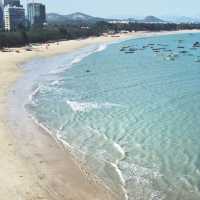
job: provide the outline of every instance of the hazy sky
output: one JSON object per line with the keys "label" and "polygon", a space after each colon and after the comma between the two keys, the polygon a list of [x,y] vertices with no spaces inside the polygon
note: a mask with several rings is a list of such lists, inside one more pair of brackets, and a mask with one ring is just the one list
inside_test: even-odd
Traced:
{"label": "hazy sky", "polygon": [[141,16],[152,15],[161,16],[165,15],[192,16],[200,15],[200,0],[37,0],[35,1],[45,2],[47,6],[47,12],[55,12],[65,14],[76,12],[82,12],[96,16],[104,17],[119,16]]}

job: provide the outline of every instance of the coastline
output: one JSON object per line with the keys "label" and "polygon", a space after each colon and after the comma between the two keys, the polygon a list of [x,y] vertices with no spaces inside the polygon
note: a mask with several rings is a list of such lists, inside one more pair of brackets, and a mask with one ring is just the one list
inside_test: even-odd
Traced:
{"label": "coastline", "polygon": [[26,62],[31,59],[38,57],[48,57],[63,53],[68,53],[87,46],[94,44],[108,43],[133,37],[148,37],[163,34],[163,35],[180,33],[193,32],[193,31],[181,31],[176,32],[147,33],[141,32],[129,34],[124,34],[119,37],[108,37],[90,38],[82,40],[60,42],[59,46],[55,43],[50,45],[48,49],[43,45],[35,47],[32,52],[28,52],[21,48],[17,49],[22,53],[12,52],[0,52],[1,68],[1,83],[0,98],[1,96],[0,113],[1,121],[0,126],[1,136],[0,134],[1,162],[2,169],[0,173],[0,178],[4,184],[0,188],[0,196],[4,197],[5,200],[10,199],[71,199],[75,200],[82,199],[116,199],[118,198],[99,183],[91,179],[89,172],[83,169],[80,169],[70,154],[70,153],[59,147],[53,139],[38,127],[34,127],[34,130],[38,129],[38,133],[31,133],[31,135],[24,133],[17,135],[9,128],[8,122],[6,117],[8,108],[7,97],[10,87],[14,84],[16,80],[23,76],[23,70],[18,67],[22,63]]}

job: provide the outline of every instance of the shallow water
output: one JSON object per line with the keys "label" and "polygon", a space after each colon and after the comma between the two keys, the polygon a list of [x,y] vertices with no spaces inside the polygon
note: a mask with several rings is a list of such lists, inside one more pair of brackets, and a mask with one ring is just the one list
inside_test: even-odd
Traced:
{"label": "shallow water", "polygon": [[[69,143],[73,153],[83,162],[115,192],[119,193],[122,197],[132,200],[156,200],[160,199],[173,200],[200,200],[200,132],[199,128],[200,122],[200,69],[200,47],[191,48],[196,41],[200,41],[200,34],[184,34],[182,35],[164,36],[131,40],[120,43],[109,45],[105,50],[105,46],[84,50],[80,53],[57,57],[52,63],[52,60],[45,61],[45,65],[51,65],[49,73],[40,74],[40,78],[34,86],[32,94],[26,107],[31,114],[56,134],[59,139]],[[44,62],[39,61],[36,66],[43,66]],[[128,48],[121,49],[124,45]]]}

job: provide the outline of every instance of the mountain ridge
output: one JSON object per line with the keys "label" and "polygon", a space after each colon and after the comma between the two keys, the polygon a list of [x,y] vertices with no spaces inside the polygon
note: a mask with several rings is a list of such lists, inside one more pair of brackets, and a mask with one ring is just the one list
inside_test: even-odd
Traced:
{"label": "mountain ridge", "polygon": [[62,14],[52,13],[47,14],[47,21],[51,23],[56,23],[73,22],[80,22],[95,23],[99,21],[108,21],[108,19],[101,18],[97,17],[92,17],[94,16],[89,15],[79,12],[75,12],[75,13],[63,15]]}
{"label": "mountain ridge", "polygon": [[48,13],[47,16],[47,22],[51,23],[60,24],[75,23],[73,24],[80,23],[84,23],[93,24],[98,22],[101,21],[109,22],[110,21],[122,21],[126,20],[131,22],[146,23],[168,23],[166,22],[175,23],[193,23],[197,22],[198,23],[200,22],[200,18],[192,18],[183,16],[181,17],[173,17],[167,16],[169,17],[163,17],[159,18],[152,15],[147,16],[142,19],[137,19],[135,16],[134,18],[120,19],[113,18],[113,19],[106,18],[96,17],[86,14],[79,12],[74,12],[76,13],[68,14]]}

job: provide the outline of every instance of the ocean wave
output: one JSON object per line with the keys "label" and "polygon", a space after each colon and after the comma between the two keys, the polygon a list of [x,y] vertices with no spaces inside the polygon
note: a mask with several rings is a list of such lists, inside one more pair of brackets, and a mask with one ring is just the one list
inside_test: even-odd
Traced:
{"label": "ocean wave", "polygon": [[35,99],[36,97],[39,93],[41,88],[40,84],[39,86],[36,87],[33,91],[28,97],[29,102],[34,105],[35,105],[34,97]]}
{"label": "ocean wave", "polygon": [[118,107],[122,105],[110,103],[103,103],[87,102],[83,102],[71,101],[67,100],[66,102],[74,112],[88,112],[94,109],[98,109],[107,108]]}
{"label": "ocean wave", "polygon": [[[122,160],[118,165],[121,171],[122,171],[122,175],[125,181],[127,189],[128,190],[130,199],[134,199],[138,197],[135,195],[138,195],[142,198],[146,199],[147,198],[142,196],[145,194],[149,194],[149,200],[162,200],[165,198],[165,194],[157,189],[158,188],[152,188],[152,182],[159,180],[157,179],[162,179],[163,176],[156,167],[153,169],[147,168],[133,162],[132,163],[125,161],[127,160]],[[132,194],[132,188],[137,188],[138,192],[137,194],[134,191]]]}
{"label": "ocean wave", "polygon": [[[117,177],[118,177],[118,183],[120,184],[120,188],[123,194],[123,199],[128,200],[128,193],[125,187],[126,185],[126,181],[123,175],[123,173],[119,167],[119,162],[125,158],[126,157],[126,153],[121,145],[112,140],[104,134],[99,132],[99,131],[90,127],[88,127],[88,130],[92,131],[96,136],[98,141],[98,137],[103,137],[105,141],[104,142],[104,147],[102,151],[101,147],[102,149],[101,144],[98,148],[98,145],[96,147],[97,149],[99,148],[99,150],[97,154],[95,152],[95,159],[98,159],[102,161],[102,163],[106,163],[101,165],[105,167],[104,171],[105,170],[107,165],[109,169],[111,167],[114,172],[115,172]],[[106,150],[107,154],[112,154],[113,156],[111,157],[115,158],[115,160],[111,160],[107,158],[106,157],[104,153],[105,153]],[[106,148],[106,144],[105,146],[106,143],[109,147],[110,148]],[[106,177],[101,177],[101,175],[100,174],[100,178],[108,178]],[[110,174],[111,177],[110,177],[112,180],[112,175]],[[103,153],[101,156],[101,152],[103,151]],[[98,142],[97,142],[97,144],[100,143]],[[94,137],[93,135],[92,137]],[[100,167],[99,165],[98,167]]]}
{"label": "ocean wave", "polygon": [[61,66],[60,66],[55,69],[50,71],[49,74],[53,74],[52,75],[61,73],[66,70],[69,69],[70,69],[71,65],[69,64]]}
{"label": "ocean wave", "polygon": [[[76,164],[83,163],[87,163],[87,159],[89,155],[93,164],[89,163],[88,167],[92,166],[95,164],[96,168],[93,168],[92,172],[96,177],[98,179],[104,183],[106,188],[112,191],[119,191],[123,198],[122,199],[128,200],[128,193],[126,190],[126,181],[123,176],[123,172],[120,169],[118,164],[126,155],[126,154],[122,147],[117,143],[106,136],[105,134],[101,133],[97,130],[90,127],[85,127],[84,131],[84,135],[79,134],[75,137],[75,141],[71,142],[65,138],[63,133],[67,124],[63,124],[58,130],[51,130],[46,123],[41,122],[33,115],[31,115],[32,120],[40,127],[48,133],[53,137],[54,137],[58,144],[60,143],[70,152],[71,152],[75,159],[78,163]],[[80,104],[79,102],[67,102],[78,112],[92,109],[96,109],[104,107],[120,106],[116,104],[106,103],[99,104],[95,103],[88,102],[90,103],[84,103]],[[38,86],[32,94],[33,96],[38,94],[43,88],[42,86]],[[91,151],[90,146],[91,142],[96,144],[96,151]],[[110,170],[113,172],[110,175],[106,173]],[[100,163],[97,166],[95,163]],[[74,131],[78,133],[81,131]],[[108,180],[108,176],[110,176],[109,181]],[[113,183],[117,180],[117,181],[114,185]],[[112,159],[110,156],[112,153]],[[111,179],[113,175],[113,180]]]}
{"label": "ocean wave", "polygon": [[120,180],[120,182],[122,186],[121,187],[122,192],[123,190],[124,199],[127,200],[129,199],[128,194],[128,192],[125,187],[126,183],[126,182],[123,176],[123,173],[120,169],[117,164],[111,163],[110,162],[111,165],[114,169],[118,176]]}
{"label": "ocean wave", "polygon": [[73,65],[78,63],[80,62],[86,57],[90,55],[94,52],[96,51],[92,50],[88,50],[90,51],[86,50],[88,51],[81,52],[77,54],[72,55],[72,58],[68,60],[70,61],[66,62],[66,64],[55,67],[57,68],[52,70],[48,73],[51,74],[58,74],[64,72],[66,70],[70,69]]}
{"label": "ocean wave", "polygon": [[94,53],[103,51],[107,48],[107,44],[102,44],[94,51],[96,52]]}
{"label": "ocean wave", "polygon": [[54,81],[53,81],[49,84],[52,86],[59,86],[61,84],[61,80],[56,80]]}
{"label": "ocean wave", "polygon": [[71,61],[71,65],[76,64],[80,62],[85,58],[94,53],[100,52],[106,49],[107,47],[107,45],[105,44],[101,44],[101,45],[94,49],[94,50],[87,52],[85,52],[76,57]]}
{"label": "ocean wave", "polygon": [[57,74],[61,73],[66,70],[71,68],[74,64],[76,64],[80,62],[85,58],[89,56],[94,53],[100,52],[106,49],[107,47],[107,45],[106,44],[103,44],[99,45],[99,46],[86,51],[81,53],[78,55],[74,56],[74,57],[68,64],[57,67],[57,69],[55,69],[49,72],[49,74]]}
{"label": "ocean wave", "polygon": [[81,60],[84,60],[82,59],[90,55],[92,53],[85,53],[87,54],[83,54],[74,58],[71,62],[70,64],[72,65],[75,64],[79,63]]}
{"label": "ocean wave", "polygon": [[[100,179],[106,186],[109,190],[113,191],[118,192],[122,195],[123,199],[128,200],[128,193],[126,190],[126,182],[123,176],[123,172],[119,169],[119,162],[125,158],[126,154],[122,147],[114,141],[109,138],[103,133],[89,126],[80,129],[82,130],[77,129],[74,133],[76,135],[72,141],[68,141],[67,138],[70,138],[69,132],[66,139],[64,135],[65,129],[68,125],[68,123],[62,125],[59,129],[56,134],[57,139],[71,152],[76,159],[88,166],[92,173],[94,173],[98,179]],[[95,150],[92,148],[95,144]],[[84,134],[80,134],[80,132],[84,132]],[[110,171],[110,174],[106,173]]]}

